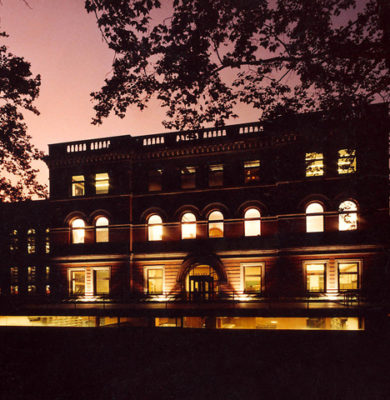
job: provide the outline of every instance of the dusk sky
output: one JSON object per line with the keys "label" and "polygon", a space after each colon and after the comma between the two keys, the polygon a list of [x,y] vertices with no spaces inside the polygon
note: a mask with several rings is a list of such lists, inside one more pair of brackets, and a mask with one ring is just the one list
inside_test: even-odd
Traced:
{"label": "dusk sky", "polygon": [[[28,112],[24,113],[28,127],[28,132],[32,136],[34,145],[47,153],[47,144],[52,143],[126,134],[140,135],[164,132],[165,130],[161,123],[164,118],[164,111],[160,109],[158,103],[152,103],[143,113],[135,108],[129,110],[125,119],[113,116],[103,122],[103,126],[94,126],[90,124],[93,112],[90,93],[100,89],[106,76],[110,74],[113,53],[102,40],[94,15],[87,13],[84,7],[84,0],[28,0],[31,9],[26,6],[22,0],[2,0],[0,7],[0,27],[10,35],[5,42],[11,52],[17,56],[21,56],[31,63],[31,68],[34,74],[41,74],[42,82],[40,94],[36,104],[42,115],[36,116]],[[256,113],[247,111],[236,123],[257,120]],[[48,174],[46,167],[43,162],[40,166],[42,180],[46,182]]]}

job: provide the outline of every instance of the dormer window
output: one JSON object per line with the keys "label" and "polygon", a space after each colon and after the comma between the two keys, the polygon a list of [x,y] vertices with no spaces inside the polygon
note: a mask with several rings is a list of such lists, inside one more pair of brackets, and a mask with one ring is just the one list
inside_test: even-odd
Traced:
{"label": "dormer window", "polygon": [[306,177],[319,176],[323,176],[324,174],[324,160],[323,153],[312,152],[310,153],[306,153],[305,159],[306,169]]}
{"label": "dormer window", "polygon": [[75,175],[73,176],[72,177],[72,197],[84,196],[85,194],[85,180],[84,175]]}
{"label": "dormer window", "polygon": [[104,194],[108,194],[109,192],[109,177],[108,173],[97,173],[95,176],[95,190],[97,195]]}

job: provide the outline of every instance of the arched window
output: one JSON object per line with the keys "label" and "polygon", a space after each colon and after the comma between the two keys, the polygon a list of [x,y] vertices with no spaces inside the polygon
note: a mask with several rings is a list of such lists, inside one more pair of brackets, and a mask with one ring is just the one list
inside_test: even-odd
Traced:
{"label": "arched window", "polygon": [[34,254],[36,251],[36,233],[35,229],[28,229],[27,234],[27,253],[30,254]]}
{"label": "arched window", "polygon": [[306,208],[306,232],[323,232],[324,230],[324,218],[323,214],[324,210],[322,205],[319,203],[310,203]]}
{"label": "arched window", "polygon": [[162,220],[160,216],[156,214],[149,216],[147,223],[148,225],[148,240],[151,241],[157,241],[162,240],[163,232]]}
{"label": "arched window", "polygon": [[71,224],[72,232],[72,243],[77,244],[84,243],[85,239],[85,221],[79,218],[74,220],[73,220]]}
{"label": "arched window", "polygon": [[95,232],[96,234],[95,239],[96,237],[96,242],[108,242],[109,240],[109,231],[108,227],[109,223],[108,219],[105,217],[98,217],[95,224],[96,228]]}
{"label": "arched window", "polygon": [[339,206],[339,231],[356,230],[357,228],[357,206],[355,202],[349,200],[342,202]]}
{"label": "arched window", "polygon": [[197,230],[196,223],[196,218],[194,214],[192,213],[186,213],[182,216],[181,223],[181,227],[182,239],[192,239],[196,238],[196,228]]}
{"label": "arched window", "polygon": [[212,238],[223,237],[224,226],[223,219],[223,214],[219,211],[214,211],[210,213],[209,218],[208,228],[209,236],[210,237]]}
{"label": "arched window", "polygon": [[260,221],[260,212],[258,209],[254,208],[250,208],[245,212],[244,217],[244,224],[245,236],[260,236],[261,232]]}

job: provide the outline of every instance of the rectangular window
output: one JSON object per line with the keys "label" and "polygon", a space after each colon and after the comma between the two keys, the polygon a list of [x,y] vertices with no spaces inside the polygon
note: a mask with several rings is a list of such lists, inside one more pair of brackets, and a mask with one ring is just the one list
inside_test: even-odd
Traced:
{"label": "rectangular window", "polygon": [[28,285],[28,294],[31,295],[36,293],[36,285]]}
{"label": "rectangular window", "polygon": [[46,282],[49,282],[50,280],[50,268],[51,267],[47,266],[45,268],[45,278]]}
{"label": "rectangular window", "polygon": [[162,190],[162,182],[163,170],[161,169],[153,169],[148,172],[148,191],[153,192]]}
{"label": "rectangular window", "polygon": [[146,281],[147,293],[150,294],[162,294],[163,292],[163,268],[159,267],[161,268],[147,268],[146,271]]}
{"label": "rectangular window", "polygon": [[28,282],[35,282],[36,278],[36,267],[34,266],[29,266],[27,269],[27,274]]}
{"label": "rectangular window", "polygon": [[94,294],[97,295],[105,295],[110,293],[110,270],[108,269],[96,269],[98,270],[94,270]]}
{"label": "rectangular window", "polygon": [[191,189],[196,187],[196,167],[190,166],[188,166],[181,169],[181,188],[184,189]]}
{"label": "rectangular window", "polygon": [[359,287],[359,263],[355,262],[348,262],[344,263],[338,263],[339,283],[339,291],[350,290],[357,290]]}
{"label": "rectangular window", "polygon": [[15,284],[18,283],[18,267],[10,267],[10,279],[11,283]]}
{"label": "rectangular window", "polygon": [[95,191],[97,195],[104,194],[108,194],[109,192],[109,177],[108,173],[97,173],[95,176]]}
{"label": "rectangular window", "polygon": [[355,150],[347,149],[343,149],[338,151],[338,174],[346,174],[355,173],[356,171],[356,152]]}
{"label": "rectangular window", "polygon": [[70,287],[72,296],[73,295],[80,296],[85,295],[85,272],[84,270],[81,270],[77,271],[71,271],[70,273],[71,287]]}
{"label": "rectangular window", "polygon": [[45,232],[46,233],[45,240],[45,252],[46,254],[50,254],[50,237],[49,235],[50,231],[48,227]]}
{"label": "rectangular window", "polygon": [[74,175],[76,176],[72,176],[72,196],[75,197],[80,196],[84,196],[85,194],[85,182],[84,175]]}
{"label": "rectangular window", "polygon": [[323,153],[312,152],[310,153],[306,153],[305,161],[306,167],[306,177],[317,176],[323,176],[324,174],[324,160]]}
{"label": "rectangular window", "polygon": [[10,234],[10,241],[9,248],[10,252],[14,252],[18,251],[19,247],[18,231],[16,230],[12,230]]}
{"label": "rectangular window", "polygon": [[216,164],[214,165],[210,165],[209,167],[208,180],[208,186],[210,187],[214,187],[223,186],[223,174],[224,176],[223,169],[223,165],[221,164]]}
{"label": "rectangular window", "polygon": [[261,269],[262,269],[260,265],[254,265],[250,266],[243,266],[243,272],[244,292],[247,293],[260,293],[261,291],[262,278],[261,273]]}
{"label": "rectangular window", "polygon": [[314,293],[320,293],[325,291],[325,277],[326,263],[306,263],[306,291]]}
{"label": "rectangular window", "polygon": [[260,178],[260,160],[254,160],[252,161],[248,161],[244,162],[244,180],[245,184],[247,184],[259,182]]}
{"label": "rectangular window", "polygon": [[50,295],[51,293],[51,289],[50,285],[46,285],[45,287],[45,291],[46,295]]}
{"label": "rectangular window", "polygon": [[13,295],[18,295],[19,291],[18,285],[11,285],[10,288],[10,294]]}

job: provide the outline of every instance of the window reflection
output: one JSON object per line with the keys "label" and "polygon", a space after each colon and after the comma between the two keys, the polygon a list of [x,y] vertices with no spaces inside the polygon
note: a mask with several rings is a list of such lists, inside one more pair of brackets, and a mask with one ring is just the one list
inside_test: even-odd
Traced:
{"label": "window reflection", "polygon": [[353,149],[343,149],[338,151],[338,174],[346,174],[355,173],[356,171],[356,151]]}
{"label": "window reflection", "polygon": [[324,160],[323,153],[312,152],[310,153],[306,153],[305,161],[306,163],[306,175],[307,177],[316,176],[320,176],[324,175]]}

